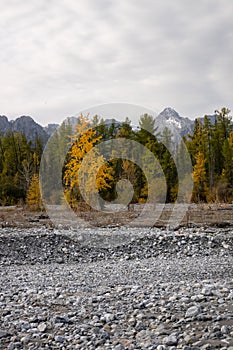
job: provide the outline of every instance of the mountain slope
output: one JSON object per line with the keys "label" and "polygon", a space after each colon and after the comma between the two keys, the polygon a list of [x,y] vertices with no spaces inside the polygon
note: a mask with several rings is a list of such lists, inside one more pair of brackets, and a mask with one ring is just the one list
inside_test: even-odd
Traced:
{"label": "mountain slope", "polygon": [[[0,116],[0,134],[4,135],[11,130],[11,131],[16,132],[20,132],[24,133],[27,139],[33,142],[38,135],[41,139],[43,144],[45,145],[48,139],[53,133],[56,128],[59,127],[59,124],[49,124],[45,127],[43,127],[37,123],[29,116],[22,116],[13,121],[9,121],[6,116]],[[161,134],[166,127],[170,130],[173,136],[173,141],[176,143],[180,141],[182,137],[188,134],[193,132],[194,124],[194,120],[188,119],[190,118],[180,116],[173,108],[167,107],[155,118],[155,127],[157,127],[157,133]],[[66,122],[71,124],[73,131],[78,120],[78,117],[67,117]],[[113,119],[105,119],[106,126],[107,124],[109,127],[114,120],[116,127],[120,128],[119,127],[123,123]],[[209,115],[211,123],[214,123],[216,115]],[[133,130],[137,131],[139,128],[138,126],[132,125]],[[205,120],[202,116],[201,121]]]}
{"label": "mountain slope", "polygon": [[23,133],[27,139],[28,140],[34,142],[38,136],[39,137],[44,145],[47,141],[49,136],[42,126],[35,122],[32,117],[26,116],[22,116],[10,122],[6,116],[0,116],[0,134],[5,135],[10,131],[15,132]]}
{"label": "mountain slope", "polygon": [[193,121],[186,117],[182,117],[173,109],[169,107],[167,108],[166,108],[156,117],[155,121],[155,125],[158,129],[156,131],[162,133],[165,128],[167,127],[171,132],[173,136],[173,140],[175,141],[179,141],[182,136],[184,136],[193,131],[194,121]]}

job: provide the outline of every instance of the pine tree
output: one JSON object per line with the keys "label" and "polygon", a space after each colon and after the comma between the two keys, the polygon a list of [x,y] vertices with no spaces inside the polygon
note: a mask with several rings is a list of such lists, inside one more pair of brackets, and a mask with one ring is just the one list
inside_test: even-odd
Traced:
{"label": "pine tree", "polygon": [[232,202],[233,198],[233,132],[231,132],[229,136],[224,142],[222,150],[223,158],[223,166],[222,173],[219,179],[217,186],[217,196],[219,201],[230,202]]}
{"label": "pine tree", "polygon": [[157,128],[155,126],[155,119],[150,115],[146,113],[140,117],[139,122],[140,129],[143,129],[147,131],[153,135],[154,135],[155,131],[156,133]]}

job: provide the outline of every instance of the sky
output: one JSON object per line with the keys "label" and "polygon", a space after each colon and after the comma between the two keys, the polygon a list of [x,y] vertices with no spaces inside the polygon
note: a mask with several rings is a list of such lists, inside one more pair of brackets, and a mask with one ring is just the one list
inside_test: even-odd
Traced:
{"label": "sky", "polygon": [[0,21],[0,77],[1,81],[0,102],[0,115],[6,115],[10,120],[23,115],[31,115],[39,124],[59,123],[67,117],[75,115],[94,106],[113,103],[113,109],[120,103],[142,106],[157,113],[168,107],[172,107],[181,115],[192,119],[225,107],[233,110],[233,0],[200,0],[195,2],[190,0],[66,0],[1,0]]}

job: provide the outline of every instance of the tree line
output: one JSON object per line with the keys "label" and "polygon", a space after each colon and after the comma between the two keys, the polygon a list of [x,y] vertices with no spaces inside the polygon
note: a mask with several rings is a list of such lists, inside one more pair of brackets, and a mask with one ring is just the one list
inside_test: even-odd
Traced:
{"label": "tree line", "polygon": [[[179,191],[182,189],[183,199],[187,200],[189,187],[185,170],[188,166],[191,158],[192,170],[193,188],[191,201],[196,202],[233,202],[233,129],[231,121],[230,110],[222,107],[221,111],[216,111],[214,119],[207,116],[202,119],[196,119],[193,132],[183,138],[183,142],[173,147],[173,136],[167,127],[162,133],[158,133],[155,127],[155,119],[146,113],[140,117],[138,130],[133,128],[128,117],[124,122],[119,123],[113,120],[107,123],[96,115],[92,118],[80,115],[74,131],[69,122],[64,122],[59,129],[55,131],[46,146],[46,156],[42,157],[43,149],[41,141],[38,137],[34,143],[27,141],[23,134],[11,132],[4,136],[0,136],[0,205],[9,205],[27,202],[29,206],[37,208],[42,206],[39,188],[39,173],[41,158],[43,158],[43,167],[49,175],[45,177],[43,195],[49,197],[51,203],[57,204],[64,200],[57,189],[60,182],[66,199],[74,207],[86,201],[90,204],[97,199],[96,194],[100,194],[100,198],[106,201],[115,201],[119,195],[119,187],[123,180],[130,182],[133,188],[131,203],[146,203],[150,190],[155,194],[157,202],[175,202]],[[127,200],[127,191],[121,191],[122,201]],[[105,144],[105,150],[104,154],[100,153],[100,148],[96,146]],[[122,140],[122,157],[119,157],[119,149],[114,149],[115,144],[120,149]],[[177,164],[184,169],[183,176],[177,170]],[[157,164],[151,161],[151,154],[158,160]],[[91,151],[92,157],[85,157]],[[109,155],[108,160],[104,157],[105,153]],[[141,145],[137,150],[133,145]],[[188,153],[184,150],[186,146]],[[127,153],[124,158],[125,149]]]}
{"label": "tree line", "polygon": [[33,176],[38,176],[40,161],[43,150],[43,144],[38,136],[33,143],[27,140],[24,134],[9,132],[4,136],[0,136],[0,205],[12,205],[20,203],[25,203],[28,189],[29,189]]}
{"label": "tree line", "polygon": [[194,133],[185,138],[185,142],[189,151],[190,155],[192,159],[194,188],[193,193],[192,200],[196,202],[233,202],[233,126],[231,121],[230,110],[223,107],[221,111],[215,111],[216,116],[213,124],[209,117],[205,115],[203,123],[200,119],[195,120]]}

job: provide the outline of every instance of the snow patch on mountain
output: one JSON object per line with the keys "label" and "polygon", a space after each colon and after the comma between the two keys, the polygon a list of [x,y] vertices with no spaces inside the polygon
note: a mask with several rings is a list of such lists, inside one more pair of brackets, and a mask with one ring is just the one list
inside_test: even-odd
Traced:
{"label": "snow patch on mountain", "polygon": [[178,128],[181,129],[182,128],[181,123],[171,117],[167,120],[168,125],[169,124],[174,125]]}
{"label": "snow patch on mountain", "polygon": [[192,132],[193,128],[193,121],[186,117],[181,117],[175,110],[170,107],[167,107],[159,114],[155,120],[155,125],[157,128],[157,133],[158,133],[162,134],[164,129],[167,128],[171,131],[172,135],[172,139],[174,143],[179,143],[182,137],[182,136],[187,135],[187,134]]}

